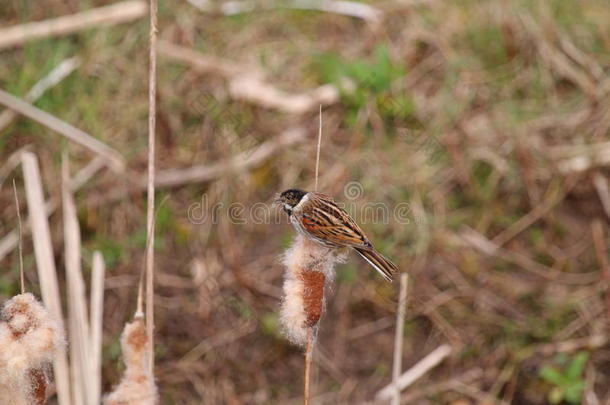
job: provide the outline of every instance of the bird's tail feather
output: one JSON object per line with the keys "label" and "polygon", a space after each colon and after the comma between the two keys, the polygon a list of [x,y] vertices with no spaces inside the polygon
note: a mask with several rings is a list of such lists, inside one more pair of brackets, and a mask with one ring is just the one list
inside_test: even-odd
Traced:
{"label": "bird's tail feather", "polygon": [[399,270],[397,266],[374,249],[368,249],[355,248],[356,251],[384,277],[387,281],[392,282],[395,274],[399,273]]}

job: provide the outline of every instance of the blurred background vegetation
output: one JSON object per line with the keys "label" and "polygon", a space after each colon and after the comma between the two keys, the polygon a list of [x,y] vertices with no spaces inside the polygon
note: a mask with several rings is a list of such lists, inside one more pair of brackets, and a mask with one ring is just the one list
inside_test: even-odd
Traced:
{"label": "blurred background vegetation", "polygon": [[[610,314],[608,250],[610,135],[610,4],[605,0],[458,0],[392,0],[367,3],[378,11],[374,18],[365,19],[312,10],[292,9],[279,1],[229,16],[219,3],[160,1],[160,39],[204,55],[222,57],[234,67],[252,66],[263,72],[267,83],[289,94],[304,94],[329,83],[339,97],[324,102],[320,189],[359,209],[369,203],[382,203],[392,211],[401,203],[408,203],[408,221],[368,221],[362,226],[377,247],[411,275],[403,365],[407,369],[443,342],[452,344],[453,356],[403,393],[404,404],[602,404],[610,402],[610,348],[607,337]],[[247,209],[257,203],[270,203],[275,193],[291,187],[313,189],[318,106],[291,113],[240,97],[230,90],[232,77],[200,69],[160,53],[158,83],[158,171],[216,164],[274,141],[289,128],[303,128],[306,136],[247,168],[227,165],[208,180],[179,182],[159,189],[157,204],[156,372],[163,404],[298,404],[302,377],[302,353],[283,338],[277,324],[283,272],[278,257],[294,235],[286,221],[253,221]],[[95,249],[101,250],[108,265],[104,330],[104,391],[117,382],[121,367],[118,338],[123,325],[134,313],[138,275],[144,263],[146,199],[138,185],[146,175],[148,22],[143,18],[110,27],[96,27],[66,36],[29,41],[0,51],[0,88],[20,97],[64,59],[77,56],[82,65],[35,102],[35,106],[68,122],[120,151],[129,164],[124,176],[103,169],[76,194],[86,261]],[[364,403],[390,381],[397,288],[382,281],[354,255],[339,270],[318,339],[316,404]],[[94,156],[31,120],[19,118],[0,132],[0,165],[27,144],[40,158],[48,198],[60,195],[60,153],[69,150],[74,171],[85,166]],[[61,16],[110,4],[106,1],[4,0],[0,8],[1,27]],[[1,260],[0,299],[18,293],[18,258],[14,250]],[[17,227],[10,180],[0,188],[0,238]],[[27,281],[32,290],[38,291],[30,238],[24,238]],[[50,217],[59,269],[63,263],[60,213]],[[194,203],[218,215],[199,222],[188,216]],[[346,194],[345,185],[355,181],[362,187],[356,198]],[[228,212],[232,203],[244,204],[243,213]],[[20,170],[2,176],[20,181]]]}

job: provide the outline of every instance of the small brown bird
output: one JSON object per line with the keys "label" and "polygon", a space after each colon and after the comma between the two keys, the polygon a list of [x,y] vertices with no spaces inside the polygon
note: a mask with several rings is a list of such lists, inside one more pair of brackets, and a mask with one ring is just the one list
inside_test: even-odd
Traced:
{"label": "small brown bird", "polygon": [[335,248],[352,247],[388,281],[392,282],[394,274],[399,272],[397,266],[376,251],[364,233],[347,212],[338,206],[330,196],[315,192],[308,192],[297,189],[290,189],[281,193],[276,201],[282,205],[284,210],[288,215],[292,224],[298,232],[324,245]]}

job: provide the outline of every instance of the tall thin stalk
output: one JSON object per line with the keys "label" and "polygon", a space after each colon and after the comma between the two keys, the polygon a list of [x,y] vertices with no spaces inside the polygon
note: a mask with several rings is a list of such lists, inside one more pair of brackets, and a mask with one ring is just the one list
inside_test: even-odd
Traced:
{"label": "tall thin stalk", "polygon": [[322,130],[322,105],[320,105],[319,110],[319,130],[318,135],[317,152],[316,156],[315,177],[315,182],[314,191],[317,191],[318,187],[319,170],[320,152],[321,148]]}
{"label": "tall thin stalk", "polygon": [[[45,203],[39,166],[36,156],[30,152],[24,152],[22,156],[23,177],[25,186],[27,204],[38,273],[41,292],[45,306],[53,318],[63,327],[63,318],[57,276],[47,215],[44,209]],[[65,349],[59,349],[54,362],[54,372],[59,405],[71,405],[69,370]]]}
{"label": "tall thin stalk", "polygon": [[98,251],[94,251],[93,255],[91,273],[90,316],[90,362],[91,370],[90,375],[93,380],[92,385],[92,400],[94,404],[99,404],[101,400],[101,383],[102,375],[101,371],[102,361],[103,320],[104,294],[105,264],[102,254]]}
{"label": "tall thin stalk", "polygon": [[[307,339],[305,356],[304,379],[304,404],[308,405],[310,397],[310,383],[311,367],[314,347],[315,343],[314,339],[313,328],[310,328],[307,335]],[[320,154],[322,134],[322,107],[320,104],[319,111],[319,127],[317,147],[315,173],[315,182],[314,191],[317,191],[318,187]]]}
{"label": "tall thin stalk", "polygon": [[311,367],[314,344],[313,333],[313,328],[310,328],[308,332],[306,349],[305,356],[305,367],[304,374],[305,372],[304,381],[304,405],[309,405],[310,397],[310,383]]}
{"label": "tall thin stalk", "polygon": [[156,58],[157,36],[157,0],[150,0],[150,43],[149,56],[150,60],[149,69],[149,114],[148,151],[147,219],[147,237],[151,242],[147,244],[146,251],[146,328],[148,339],[148,352],[150,372],[154,373],[154,238],[155,228],[154,224],[155,200],[155,137],[156,115]]}
{"label": "tall thin stalk", "polygon": [[20,208],[18,196],[15,181],[13,177],[13,188],[16,207],[17,212],[18,226],[18,249],[20,269],[20,280],[21,294],[25,293],[24,268],[23,264],[22,241],[22,224],[20,212]]}
{"label": "tall thin stalk", "polygon": [[400,277],[400,287],[395,334],[394,347],[393,372],[393,378],[392,380],[396,388],[392,396],[391,405],[400,405],[400,390],[398,389],[397,382],[401,374],[402,370],[403,335],[404,333],[404,321],[406,313],[406,306],[408,286],[408,277],[407,273],[402,273]]}
{"label": "tall thin stalk", "polygon": [[82,273],[81,258],[81,238],[75,202],[70,189],[70,180],[68,159],[65,155],[62,159],[62,197],[64,236],[65,263],[68,307],[70,362],[73,396],[75,402],[92,405],[96,403],[93,389],[94,383],[91,377],[90,328],[86,296],[86,289]]}

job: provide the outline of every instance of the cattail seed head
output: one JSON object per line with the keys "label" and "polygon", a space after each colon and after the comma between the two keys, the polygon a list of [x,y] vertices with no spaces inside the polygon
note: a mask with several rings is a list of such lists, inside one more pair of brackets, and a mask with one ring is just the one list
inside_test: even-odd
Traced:
{"label": "cattail seed head", "polygon": [[0,398],[11,398],[11,404],[42,404],[46,399],[47,389],[49,382],[47,370],[52,362],[56,351],[64,346],[65,341],[63,332],[58,323],[51,319],[47,311],[36,299],[31,293],[25,293],[16,296],[4,303],[0,315],[0,377]]}
{"label": "cattail seed head", "polygon": [[112,393],[106,396],[104,403],[106,405],[154,405],[157,401],[157,388],[153,377],[148,366],[147,351],[149,342],[148,341],[145,324],[143,318],[138,318],[133,321],[126,324],[121,337],[121,347],[124,361],[126,368],[122,380]]}
{"label": "cattail seed head", "polygon": [[281,309],[280,320],[288,339],[294,344],[303,347],[307,341],[308,332],[315,329],[323,313],[324,305],[324,292],[326,287],[331,285],[334,278],[334,266],[345,259],[345,254],[339,250],[327,247],[298,234],[290,248],[286,251],[283,262],[285,267],[284,296]]}

